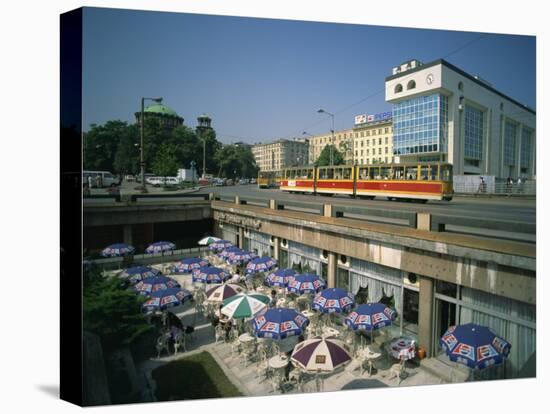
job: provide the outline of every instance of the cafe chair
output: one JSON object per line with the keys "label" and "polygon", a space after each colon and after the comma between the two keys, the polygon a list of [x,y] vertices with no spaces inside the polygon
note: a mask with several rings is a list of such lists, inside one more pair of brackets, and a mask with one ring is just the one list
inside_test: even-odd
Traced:
{"label": "cafe chair", "polygon": [[179,348],[183,348],[184,352],[187,352],[186,345],[185,333],[181,333],[177,335],[174,342],[174,354],[177,354]]}
{"label": "cafe chair", "polygon": [[400,363],[393,364],[390,369],[390,374],[388,378],[388,379],[397,378],[397,384],[399,385],[401,382],[404,371],[403,368],[404,364],[402,362],[398,362]]}
{"label": "cafe chair", "polygon": [[164,349],[168,355],[169,353],[169,346],[168,337],[164,334],[162,334],[162,335],[158,337],[156,344],[157,356],[157,358],[161,358],[159,357]]}

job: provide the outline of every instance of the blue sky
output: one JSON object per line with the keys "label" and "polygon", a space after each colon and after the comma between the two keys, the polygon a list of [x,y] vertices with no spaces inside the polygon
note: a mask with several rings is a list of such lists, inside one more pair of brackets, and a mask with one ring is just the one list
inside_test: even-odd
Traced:
{"label": "blue sky", "polygon": [[351,128],[356,114],[385,112],[392,107],[384,101],[384,80],[394,66],[410,58],[416,58],[424,62],[442,58],[470,73],[479,75],[505,94],[534,108],[536,101],[536,46],[535,37],[493,34],[482,36],[478,33],[311,22],[91,8],[85,8],[84,17],[84,128],[114,119],[134,122],[134,114],[139,108],[141,96],[162,96],[165,103],[186,119],[184,124],[195,127],[197,116],[205,112],[213,118],[212,124],[222,142],[261,142],[278,138],[300,137],[304,130],[311,134],[326,133],[330,128],[330,118],[316,112],[320,107],[335,114],[335,129]]}

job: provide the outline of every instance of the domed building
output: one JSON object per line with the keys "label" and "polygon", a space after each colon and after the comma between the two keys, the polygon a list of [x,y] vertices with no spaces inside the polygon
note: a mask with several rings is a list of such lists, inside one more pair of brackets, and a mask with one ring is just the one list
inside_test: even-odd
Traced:
{"label": "domed building", "polygon": [[[160,126],[171,129],[183,124],[184,118],[179,116],[175,111],[166,105],[161,103],[156,103],[149,106],[144,109],[144,115],[145,119],[153,118],[158,120]],[[135,113],[136,121],[138,124],[141,120],[141,112],[139,111]]]}

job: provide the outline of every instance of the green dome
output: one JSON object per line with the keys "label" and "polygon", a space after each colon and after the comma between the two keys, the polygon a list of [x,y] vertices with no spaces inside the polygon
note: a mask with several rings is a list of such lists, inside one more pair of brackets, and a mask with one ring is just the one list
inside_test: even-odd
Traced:
{"label": "green dome", "polygon": [[178,114],[173,110],[167,106],[163,104],[154,104],[144,109],[144,112],[149,113],[153,113],[167,115],[171,116],[178,117]]}

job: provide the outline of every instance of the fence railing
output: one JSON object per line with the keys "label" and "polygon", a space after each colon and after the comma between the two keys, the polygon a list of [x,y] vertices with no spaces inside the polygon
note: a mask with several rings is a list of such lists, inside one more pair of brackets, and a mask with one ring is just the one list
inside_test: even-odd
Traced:
{"label": "fence railing", "polygon": [[453,183],[454,192],[459,194],[461,193],[487,195],[498,195],[521,196],[536,196],[536,181],[527,181],[520,184],[516,182],[509,184],[505,182],[498,182],[489,184],[477,183]]}
{"label": "fence railing", "polygon": [[343,217],[363,220],[381,223],[400,225],[409,227],[416,228],[417,224],[417,213],[413,212],[397,210],[391,210],[378,208],[337,205],[332,205],[332,217]]}

